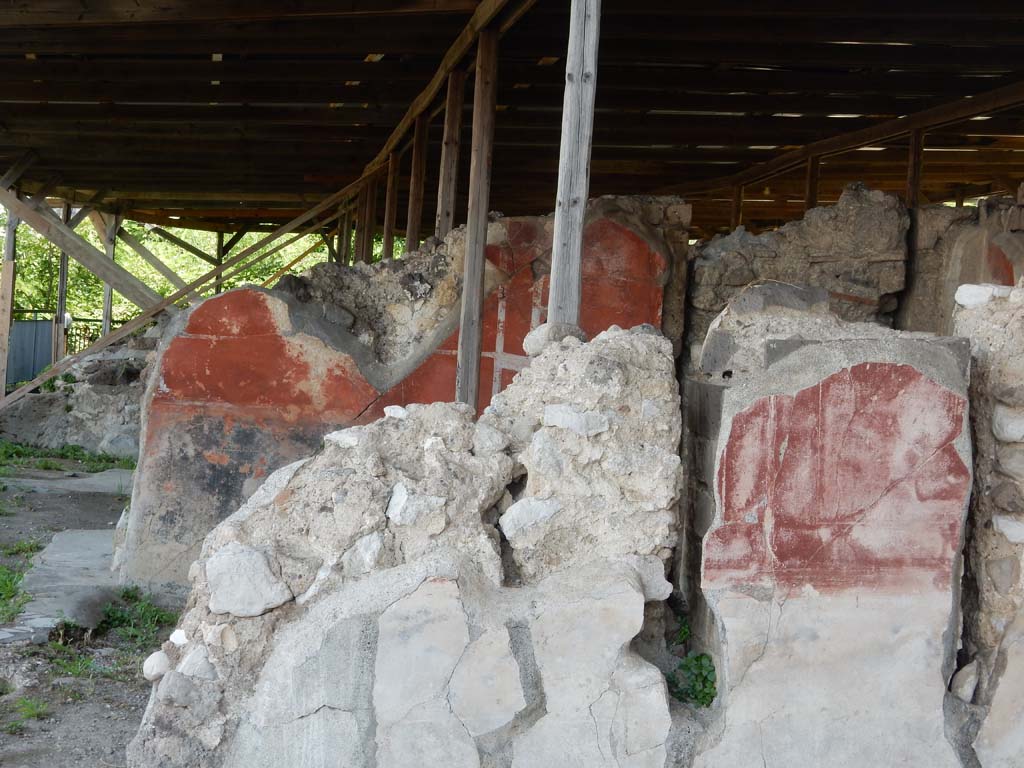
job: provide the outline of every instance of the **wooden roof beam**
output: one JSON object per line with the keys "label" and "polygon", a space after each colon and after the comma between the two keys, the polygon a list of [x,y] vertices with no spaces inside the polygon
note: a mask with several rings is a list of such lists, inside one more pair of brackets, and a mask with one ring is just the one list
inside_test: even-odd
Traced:
{"label": "wooden roof beam", "polygon": [[304,18],[317,19],[375,15],[400,15],[472,12],[476,6],[475,0],[306,0],[300,3],[282,3],[276,0],[250,0],[245,3],[210,0],[206,2],[167,2],[163,0],[111,0],[85,5],[79,0],[33,0],[26,3],[10,3],[0,6],[0,28],[67,26],[123,25],[127,24],[271,20],[285,18]]}
{"label": "wooden roof beam", "polygon": [[808,144],[801,148],[784,154],[769,161],[729,176],[672,187],[672,191],[681,194],[728,188],[750,183],[755,183],[803,166],[810,157],[824,157],[910,134],[916,130],[929,130],[1019,105],[1024,103],[1024,81],[1008,86],[932,108],[910,115]]}

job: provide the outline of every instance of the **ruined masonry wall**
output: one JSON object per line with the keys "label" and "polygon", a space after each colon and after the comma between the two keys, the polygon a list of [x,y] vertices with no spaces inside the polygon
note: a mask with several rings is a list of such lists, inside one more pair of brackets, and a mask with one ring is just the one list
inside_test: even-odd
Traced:
{"label": "ruined masonry wall", "polygon": [[915,240],[906,289],[896,316],[896,326],[903,329],[947,334],[953,332],[954,297],[959,286],[967,284],[994,284],[1012,286],[1024,276],[1024,207],[1007,198],[991,198],[981,201],[977,207],[926,206],[913,211]]}
{"label": "ruined masonry wall", "polygon": [[967,422],[967,348],[962,341],[897,333],[873,324],[845,324],[827,312],[828,294],[772,284],[753,288],[737,297],[714,326],[687,392],[696,425],[694,527],[704,542],[682,549],[680,565],[699,643],[714,656],[719,676],[718,717],[698,743],[695,768],[771,765],[798,766],[918,765],[960,767],[960,746],[946,739],[946,683],[954,671],[959,615],[960,554],[970,485],[970,431]]}
{"label": "ruined masonry wall", "polygon": [[[329,434],[321,451],[275,472],[244,506],[212,531],[191,571],[192,593],[178,630],[144,665],[154,691],[127,758],[130,768],[247,768],[343,765],[352,768],[584,765],[596,768],[650,768],[675,764],[672,735],[684,726],[687,714],[670,700],[662,672],[632,649],[649,604],[662,605],[672,589],[665,579],[666,561],[675,542],[675,509],[682,478],[678,449],[681,417],[671,344],[651,329],[609,330],[585,345],[574,338],[549,346],[477,422],[469,407],[447,402],[393,409],[381,420]],[[652,475],[631,474],[641,461],[662,468]]]}
{"label": "ruined masonry wall", "polygon": [[975,489],[971,506],[971,523],[967,548],[968,569],[965,590],[964,647],[952,688],[963,704],[961,730],[963,738],[974,742],[974,748],[983,768],[1016,768],[1024,763],[1024,583],[1021,576],[1024,569],[1024,282],[1014,289],[1002,289],[1003,296],[991,295],[988,301],[959,307],[954,318],[956,333],[970,339],[972,352],[971,417],[975,439]]}
{"label": "ruined masonry wall", "polygon": [[835,206],[813,208],[802,218],[773,231],[754,236],[742,228],[697,247],[690,288],[687,327],[688,345],[694,349],[700,346],[711,323],[728,301],[748,284],[761,280],[775,280],[798,285],[810,285],[828,290],[831,309],[842,318],[853,321],[878,321],[890,325],[897,306],[897,294],[904,286],[908,221],[907,211],[897,197],[855,184],[848,186]]}
{"label": "ruined masonry wall", "polygon": [[[464,241],[460,230],[441,243],[432,240],[421,253],[397,261],[351,267],[323,264],[301,278],[288,278],[277,291],[241,289],[207,300],[177,320],[161,344],[146,391],[140,459],[130,510],[120,524],[115,566],[122,580],[179,600],[187,584],[187,570],[208,530],[235,510],[272,471],[316,449],[323,435],[337,428],[380,418],[387,406],[450,400],[454,391]],[[676,198],[601,198],[591,203],[584,232],[582,328],[591,336],[614,324],[627,327],[648,322],[680,340],[689,208]],[[521,345],[528,332],[546,319],[552,217],[499,219],[489,225],[488,294],[484,305],[480,411],[529,363]]]}

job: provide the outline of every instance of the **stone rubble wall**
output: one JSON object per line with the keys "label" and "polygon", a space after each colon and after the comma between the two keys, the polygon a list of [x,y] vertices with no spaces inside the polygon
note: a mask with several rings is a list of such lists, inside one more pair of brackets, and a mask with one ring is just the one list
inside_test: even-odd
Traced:
{"label": "stone rubble wall", "polygon": [[829,293],[768,282],[739,294],[713,324],[687,388],[688,419],[695,428],[688,453],[693,467],[691,535],[704,539],[679,548],[678,587],[687,594],[696,641],[714,656],[719,677],[718,716],[698,742],[695,768],[826,765],[835,768],[870,765],[961,766],[962,746],[946,738],[947,684],[954,670],[959,632],[960,556],[971,478],[967,391],[968,351],[964,341],[891,331],[877,324],[845,323],[829,312]]}
{"label": "stone rubble wall", "polygon": [[679,733],[689,733],[685,711],[669,699],[663,673],[634,649],[645,623],[645,605],[662,605],[672,590],[665,577],[676,538],[676,508],[683,479],[678,450],[681,416],[672,345],[652,328],[611,329],[585,344],[572,337],[548,346],[475,421],[473,409],[452,402],[389,408],[383,419],[329,434],[320,451],[274,472],[238,511],[211,531],[190,571],[192,590],[180,626],[143,667],[155,686],[140,729],[129,749],[129,768],[371,767],[425,766],[534,768],[547,765],[642,768],[677,764]]}
{"label": "stone rubble wall", "polygon": [[695,351],[702,342],[711,323],[732,297],[749,284],[766,279],[827,289],[832,311],[849,321],[876,321],[890,326],[897,306],[897,294],[903,289],[907,254],[906,237],[910,221],[906,210],[896,196],[855,184],[846,188],[836,205],[810,209],[801,220],[788,223],[775,231],[754,235],[741,228],[697,246],[688,299],[687,332],[688,346]]}
{"label": "stone rubble wall", "polygon": [[1024,281],[1012,289],[1001,286],[965,286],[957,295],[963,303],[954,316],[956,334],[970,339],[972,355],[971,415],[974,437],[974,491],[966,556],[964,644],[952,688],[962,702],[960,731],[965,741],[972,741],[982,768],[1016,768],[1024,764],[1024,597],[1024,563]]}
{"label": "stone rubble wall", "polygon": [[914,250],[909,262],[908,284],[896,316],[896,326],[902,329],[947,334],[953,332],[952,316],[956,305],[954,298],[959,286],[967,284],[996,284],[1012,286],[1024,276],[1024,208],[1011,199],[992,198],[980,201],[977,207],[924,206],[914,211]]}
{"label": "stone rubble wall", "polygon": [[[422,251],[399,260],[352,267],[322,264],[300,277],[287,277],[276,291],[243,288],[211,298],[179,316],[163,338],[146,389],[139,465],[130,509],[119,528],[115,567],[124,582],[137,584],[170,600],[180,599],[187,588],[187,571],[209,529],[232,513],[274,470],[316,450],[325,433],[379,418],[388,406],[451,400],[454,391],[464,242],[462,230],[455,230],[443,242],[429,241]],[[681,347],[690,207],[677,198],[600,198],[590,203],[584,232],[582,328],[591,337],[613,324],[625,327],[646,323],[662,328]],[[487,295],[483,312],[483,350],[479,411],[530,363],[522,345],[527,334],[545,321],[553,217],[498,218],[489,225]]]}
{"label": "stone rubble wall", "polygon": [[139,452],[140,415],[146,368],[152,360],[160,328],[155,328],[141,336],[134,336],[75,363],[66,373],[73,381],[58,376],[54,381],[55,391],[29,394],[13,405],[0,411],[0,439],[46,448],[59,448],[75,444],[90,452],[135,459]]}

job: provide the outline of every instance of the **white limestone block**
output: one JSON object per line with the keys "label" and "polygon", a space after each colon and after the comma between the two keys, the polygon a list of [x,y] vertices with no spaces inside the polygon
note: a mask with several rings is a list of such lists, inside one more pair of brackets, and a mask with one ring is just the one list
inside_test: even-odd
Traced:
{"label": "white limestone block", "polygon": [[570,430],[581,436],[588,437],[596,435],[608,430],[610,425],[608,417],[602,413],[590,410],[579,411],[570,404],[553,404],[545,406],[543,414],[543,425]]}
{"label": "white limestone block", "polygon": [[[1002,442],[1024,442],[1024,409],[1011,407],[998,402],[993,408],[992,427],[995,437]],[[1023,355],[1024,350],[1020,350]]]}
{"label": "white limestone block", "polygon": [[994,528],[1014,544],[1024,544],[1024,519],[1018,518],[1010,515],[1000,514],[992,517]]}
{"label": "white limestone block", "polygon": [[518,538],[528,529],[538,525],[554,516],[561,508],[560,502],[556,498],[542,499],[527,497],[513,503],[499,519],[499,525],[507,538],[511,541]]}
{"label": "white limestone block", "polygon": [[512,654],[507,630],[489,630],[469,645],[450,682],[449,700],[455,713],[474,738],[509,723],[526,704],[520,680],[519,666]]}
{"label": "white limestone block", "polygon": [[260,551],[236,542],[230,542],[212,555],[206,562],[206,573],[210,591],[209,607],[211,612],[217,614],[229,613],[238,617],[253,617],[261,615],[291,600],[293,596],[291,591],[272,571],[266,556]]}
{"label": "white limestone block", "polygon": [[157,681],[170,670],[171,666],[169,657],[162,651],[156,651],[148,656],[143,663],[143,675],[145,679],[151,682]]}

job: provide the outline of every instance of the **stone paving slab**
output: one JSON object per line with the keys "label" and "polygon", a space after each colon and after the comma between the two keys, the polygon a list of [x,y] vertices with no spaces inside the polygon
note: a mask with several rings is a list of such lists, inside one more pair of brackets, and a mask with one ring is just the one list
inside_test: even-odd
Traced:
{"label": "stone paving slab", "polygon": [[22,583],[22,589],[33,597],[13,626],[0,627],[0,643],[27,641],[39,643],[46,641],[49,633],[61,620],[68,620],[85,627],[94,627],[101,618],[104,605],[116,597],[118,586],[110,567],[113,545],[113,531],[101,530],[73,530],[58,532],[44,550],[36,556]]}

